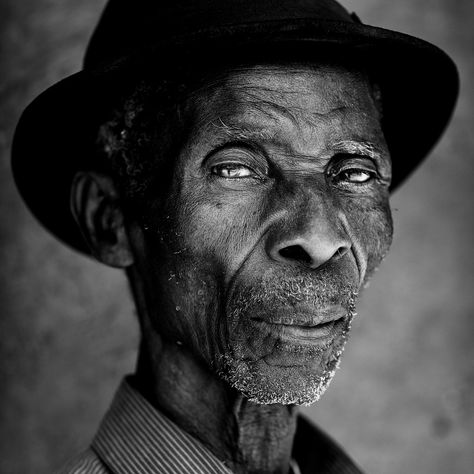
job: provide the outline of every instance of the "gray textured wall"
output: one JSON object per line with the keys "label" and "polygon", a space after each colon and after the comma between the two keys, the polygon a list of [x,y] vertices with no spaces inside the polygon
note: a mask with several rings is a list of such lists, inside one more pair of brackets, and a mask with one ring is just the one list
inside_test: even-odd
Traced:
{"label": "gray textured wall", "polygon": [[[396,234],[392,252],[363,299],[353,334],[341,368],[324,399],[306,411],[341,442],[369,473],[469,473],[474,471],[473,446],[474,389],[473,232],[473,93],[474,3],[469,0],[345,0],[344,5],[357,12],[364,21],[418,35],[441,46],[452,55],[459,65],[463,86],[460,101],[450,129],[427,162],[393,198]],[[14,190],[9,165],[9,150],[13,128],[23,107],[41,90],[77,69],[88,36],[105,1],[101,0],[1,0],[0,5],[1,33],[0,191],[1,287],[0,346],[0,472],[5,473],[45,473],[88,444],[121,376],[133,368],[137,338],[134,315],[121,272],[101,267],[61,246],[32,219]]]}

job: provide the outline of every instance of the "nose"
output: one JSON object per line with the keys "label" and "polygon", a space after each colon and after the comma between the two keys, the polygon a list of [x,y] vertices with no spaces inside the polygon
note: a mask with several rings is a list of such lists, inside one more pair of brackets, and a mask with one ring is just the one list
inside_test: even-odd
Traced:
{"label": "nose", "polygon": [[342,215],[326,203],[320,203],[316,206],[305,206],[299,212],[287,215],[279,222],[274,223],[273,229],[269,232],[266,245],[267,253],[272,260],[285,264],[301,266],[312,269],[316,269],[330,262],[334,262],[348,253],[351,247],[351,241],[342,223]]}

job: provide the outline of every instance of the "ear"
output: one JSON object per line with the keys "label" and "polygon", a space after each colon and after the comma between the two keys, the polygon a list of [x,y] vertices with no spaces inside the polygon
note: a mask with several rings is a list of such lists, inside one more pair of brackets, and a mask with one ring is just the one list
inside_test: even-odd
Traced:
{"label": "ear", "polygon": [[133,255],[125,223],[125,218],[120,203],[119,195],[111,177],[104,174],[93,172],[78,172],[73,179],[70,198],[71,211],[92,253],[99,261],[112,267],[123,268],[130,266],[134,263]]}

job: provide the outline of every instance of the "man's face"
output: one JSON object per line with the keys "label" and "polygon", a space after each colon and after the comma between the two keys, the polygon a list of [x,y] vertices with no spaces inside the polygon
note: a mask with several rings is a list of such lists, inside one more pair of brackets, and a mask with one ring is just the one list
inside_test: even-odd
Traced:
{"label": "man's face", "polygon": [[391,172],[390,161],[370,83],[363,73],[328,66],[315,69],[302,67],[262,66],[232,72],[222,85],[200,92],[192,134],[177,158],[172,189],[166,200],[157,196],[147,209],[142,242],[136,246],[138,268],[144,280],[148,309],[153,325],[165,341],[182,346],[253,401],[261,403],[312,403],[321,395],[335,371],[354,313],[357,293],[389,248],[392,231],[388,188]]}

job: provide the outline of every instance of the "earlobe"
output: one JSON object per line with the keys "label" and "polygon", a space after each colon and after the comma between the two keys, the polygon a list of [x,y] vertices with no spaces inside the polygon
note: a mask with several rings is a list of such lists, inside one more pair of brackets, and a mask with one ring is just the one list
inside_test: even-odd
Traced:
{"label": "earlobe", "polygon": [[134,261],[122,208],[120,204],[119,194],[111,177],[104,174],[93,172],[78,172],[74,177],[71,187],[70,204],[73,215],[93,255],[101,262],[113,267],[124,268],[132,265]]}

